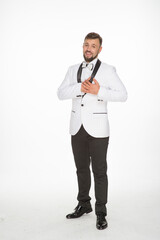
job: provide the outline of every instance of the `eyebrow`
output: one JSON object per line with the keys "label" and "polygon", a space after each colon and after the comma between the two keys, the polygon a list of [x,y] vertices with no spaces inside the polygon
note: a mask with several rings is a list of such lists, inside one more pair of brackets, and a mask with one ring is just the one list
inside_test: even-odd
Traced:
{"label": "eyebrow", "polygon": [[[92,44],[92,46],[98,46],[96,44]],[[85,45],[90,43],[84,43]]]}

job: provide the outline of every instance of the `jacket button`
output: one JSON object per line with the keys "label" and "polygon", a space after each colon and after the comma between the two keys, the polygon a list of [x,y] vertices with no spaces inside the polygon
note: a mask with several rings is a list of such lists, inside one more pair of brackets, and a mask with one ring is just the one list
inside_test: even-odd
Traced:
{"label": "jacket button", "polygon": [[84,106],[84,104],[81,104],[81,106]]}

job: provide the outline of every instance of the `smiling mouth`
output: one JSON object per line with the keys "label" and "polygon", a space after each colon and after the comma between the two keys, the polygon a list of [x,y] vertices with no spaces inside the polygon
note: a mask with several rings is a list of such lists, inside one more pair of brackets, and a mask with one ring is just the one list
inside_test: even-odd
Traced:
{"label": "smiling mouth", "polygon": [[86,55],[92,55],[92,53],[88,52],[86,52]]}

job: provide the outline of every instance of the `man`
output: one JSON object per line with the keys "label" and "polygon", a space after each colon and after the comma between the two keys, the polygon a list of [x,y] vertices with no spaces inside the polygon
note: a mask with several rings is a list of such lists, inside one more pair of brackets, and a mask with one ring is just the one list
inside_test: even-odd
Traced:
{"label": "man", "polygon": [[[66,217],[70,219],[81,217],[83,214],[92,212],[89,193],[91,184],[90,167],[90,163],[92,163],[92,169],[94,177],[95,187],[95,196],[96,200],[95,207],[95,212],[97,217],[96,224],[97,229],[105,229],[108,225],[106,218],[107,212],[106,204],[107,204],[108,185],[107,170],[107,151],[109,140],[109,128],[107,108],[107,101],[126,101],[127,97],[127,93],[123,84],[117,75],[115,67],[99,61],[98,56],[102,49],[102,39],[99,34],[92,32],[85,37],[83,47],[83,55],[85,60],[81,65],[77,64],[70,67],[69,68],[64,80],[58,89],[57,94],[60,100],[68,99],[72,99],[72,108],[70,122],[70,127],[71,141],[75,164],[76,166],[79,191],[77,196],[78,204],[73,213],[68,214]],[[96,68],[96,76],[93,80],[91,83],[91,75]]]}

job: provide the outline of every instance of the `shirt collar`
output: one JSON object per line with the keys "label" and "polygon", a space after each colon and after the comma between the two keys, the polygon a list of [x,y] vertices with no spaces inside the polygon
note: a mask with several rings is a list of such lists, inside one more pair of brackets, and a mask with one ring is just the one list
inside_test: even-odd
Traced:
{"label": "shirt collar", "polygon": [[[93,64],[95,66],[96,63],[98,59],[99,58],[95,58],[95,59],[88,63],[89,64]],[[85,60],[84,62],[86,62]]]}

